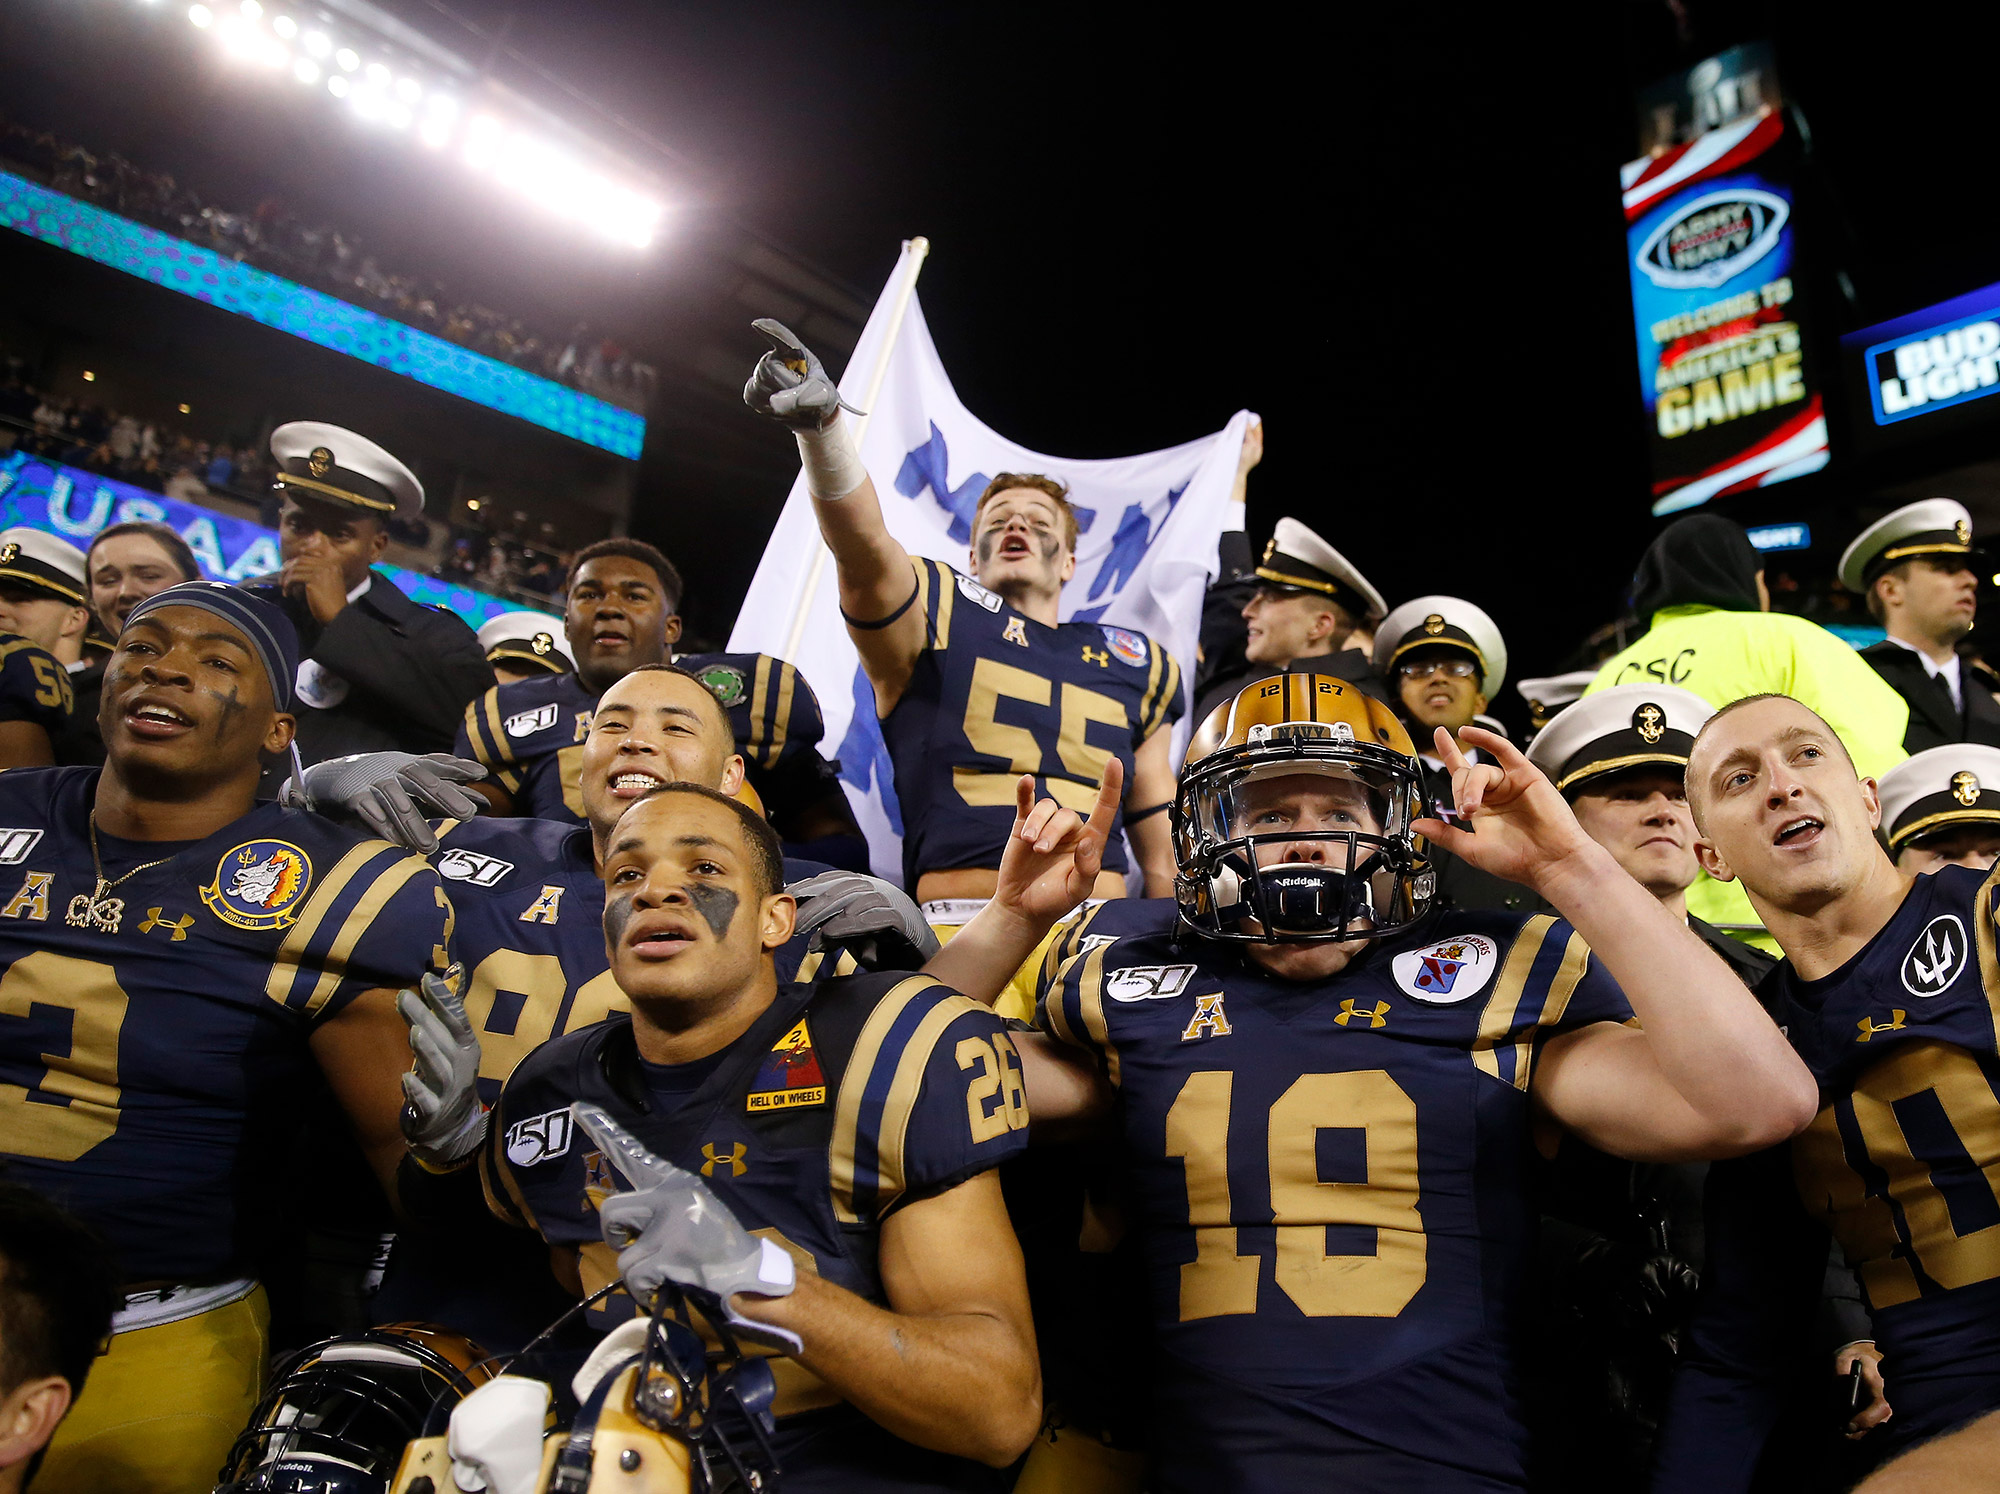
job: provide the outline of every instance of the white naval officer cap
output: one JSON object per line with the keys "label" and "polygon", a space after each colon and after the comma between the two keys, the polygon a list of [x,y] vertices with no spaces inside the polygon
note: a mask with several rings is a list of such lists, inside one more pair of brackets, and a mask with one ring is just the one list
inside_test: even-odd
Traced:
{"label": "white naval officer cap", "polygon": [[1637,682],[1586,695],[1553,717],[1528,748],[1527,756],[1566,796],[1598,777],[1641,766],[1673,767],[1684,773],[1696,734],[1715,711],[1705,700],[1678,686]]}
{"label": "white naval officer cap", "polygon": [[17,590],[88,608],[87,560],[84,552],[57,536],[22,524],[0,530],[0,590]]}
{"label": "white naval officer cap", "polygon": [[279,468],[275,484],[298,497],[335,503],[380,517],[414,518],[423,512],[424,494],[421,484],[408,467],[373,441],[338,426],[312,421],[293,421],[275,428],[270,439],[270,451]]}
{"label": "white naval officer cap", "polygon": [[1864,594],[1880,574],[1903,561],[1924,556],[1968,558],[1984,554],[1973,542],[1971,515],[1963,505],[1949,498],[1930,498],[1899,508],[1869,526],[1842,552],[1837,573],[1843,587]]}
{"label": "white naval officer cap", "polygon": [[1376,672],[1386,677],[1404,655],[1416,649],[1431,646],[1452,647],[1471,655],[1481,671],[1480,693],[1490,701],[1504,683],[1508,658],[1503,638],[1488,613],[1462,598],[1430,594],[1399,605],[1376,628],[1373,661]]}
{"label": "white naval officer cap", "polygon": [[569,672],[574,663],[561,618],[530,610],[516,610],[498,614],[481,625],[477,631],[478,641],[488,661],[493,663],[506,662],[556,673]]}
{"label": "white naval officer cap", "polygon": [[1517,682],[1517,691],[1528,704],[1535,727],[1541,729],[1557,711],[1580,698],[1596,676],[1597,670],[1593,668],[1574,671],[1551,677],[1525,678]]}
{"label": "white naval officer cap", "polygon": [[1380,620],[1388,609],[1379,591],[1339,552],[1301,522],[1288,517],[1279,520],[1254,574],[1270,589],[1282,591],[1314,591],[1331,597],[1351,612],[1371,623]]}
{"label": "white naval officer cap", "polygon": [[1971,743],[1950,743],[1914,754],[1884,775],[1878,785],[1882,824],[1893,856],[1918,839],[1962,824],[2000,822],[2000,748]]}

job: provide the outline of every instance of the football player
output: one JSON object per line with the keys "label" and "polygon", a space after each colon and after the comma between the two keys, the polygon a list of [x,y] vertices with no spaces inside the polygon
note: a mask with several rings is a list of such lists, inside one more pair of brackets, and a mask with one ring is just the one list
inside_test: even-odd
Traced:
{"label": "football player", "polygon": [[813,688],[789,663],[762,654],[693,654],[674,657],[670,649],[681,633],[679,572],[659,550],[643,541],[612,537],[579,550],[566,579],[565,630],[575,669],[497,686],[468,706],[454,752],[484,764],[493,777],[479,787],[501,815],[525,815],[577,824],[587,819],[579,779],[582,749],[599,698],[611,685],[641,665],[674,662],[703,679],[727,712],[749,781],[781,834],[801,857],[866,870],[866,850],[831,765],[817,750],[824,726]]}
{"label": "football player", "polygon": [[1840,738],[1818,715],[1791,697],[1761,695],[1724,707],[1703,727],[1688,765],[1688,788],[1706,871],[1740,883],[1787,957],[1762,988],[1774,1015],[1817,1078],[1823,1109],[1791,1145],[1711,1172],[1709,1275],[1662,1436],[1661,1487],[1712,1491],[1746,1488],[1785,1400],[1787,1363],[1806,1336],[1828,1229],[1862,1276],[1887,1390],[1863,1411],[1857,1430],[1885,1422],[1882,1451],[1944,1432],[2000,1404],[2000,1348],[1990,1327],[2000,1295],[2000,1199],[1991,1180],[2000,1174],[2000,1017],[1993,876],[1953,864],[1921,876],[1895,866],[1876,839],[1881,809],[1874,780],[1860,777]]}
{"label": "football player", "polygon": [[[1036,1128],[1109,1124],[1127,1144],[1154,1324],[1155,1488],[1168,1491],[1344,1487],[1522,1489],[1526,1448],[1515,1397],[1516,1309],[1534,1222],[1522,1175],[1536,1121],[1557,1124],[1612,1154],[1656,1161],[1736,1155],[1792,1135],[1813,1109],[1811,1078],[1735,975],[1580,828],[1552,784],[1502,737],[1470,727],[1461,736],[1491,761],[1471,765],[1445,731],[1436,735],[1467,830],[1422,817],[1422,767],[1390,710],[1333,678],[1291,673],[1249,686],[1198,731],[1176,798],[1177,899],[1100,904],[1063,924],[1041,968],[1041,1034],[1019,1040]],[[1017,837],[1036,851],[1007,894],[927,967],[984,1000],[1078,876],[1039,868],[1068,841],[1053,806],[1029,811],[1022,785]],[[1426,911],[1431,893],[1418,835],[1537,891],[1564,916]]]}
{"label": "football player", "polygon": [[30,528],[16,527],[0,533],[0,769],[54,764],[56,744],[64,739],[74,702],[73,681],[58,651],[71,636],[79,646],[89,619],[83,554],[63,540]]}
{"label": "football player", "polygon": [[[989,482],[970,519],[970,576],[940,562],[908,554],[885,525],[876,490],[841,420],[838,392],[813,355],[775,321],[756,324],[779,348],[760,360],[744,393],[749,407],[790,427],[796,434],[822,534],[836,561],[840,606],[874,694],[904,821],[904,883],[942,927],[962,926],[992,893],[1012,819],[1015,777],[1030,772],[1052,797],[1080,812],[1092,806],[1106,760],[1119,758],[1128,790],[1123,820],[1152,896],[1171,889],[1174,865],[1165,813],[1174,790],[1169,729],[1183,710],[1179,667],[1160,645],[1128,629],[1059,620],[1063,584],[1074,574],[1077,518],[1063,484],[1045,476],[1002,473]],[[1125,849],[1113,833],[1096,895],[1124,895]]]}
{"label": "football player", "polygon": [[[478,1043],[480,1099],[492,1104],[517,1065],[540,1045],[628,1008],[609,965],[603,930],[605,894],[600,872],[610,832],[633,802],[667,782],[691,782],[734,795],[744,780],[728,714],[703,680],[676,665],[640,665],[602,693],[580,752],[577,783],[588,824],[484,815],[440,826],[432,862],[449,887],[456,916],[452,943],[465,974],[458,994]],[[562,1311],[535,1289],[547,1282],[545,1254],[517,1231],[489,1229],[472,1244],[457,1224],[446,1230],[405,1229],[400,1236],[373,1308],[377,1322],[417,1320],[445,1323],[495,1351],[517,1348]],[[901,937],[911,966],[935,947],[915,908],[887,885],[853,872],[805,883],[830,868],[786,858],[787,883],[799,883],[805,925],[776,955],[780,976],[790,982],[806,961],[821,962],[807,947],[811,928],[842,940]],[[335,764],[308,770],[309,785]]]}
{"label": "football player", "polygon": [[11,1176],[50,1195],[98,1229],[117,1251],[128,1285],[109,1350],[55,1440],[36,1488],[63,1491],[205,1490],[260,1390],[268,1310],[253,1272],[265,1202],[302,1100],[322,1074],[385,1182],[402,1154],[397,1076],[408,1057],[395,991],[446,960],[449,915],[442,884],[421,858],[298,811],[255,802],[261,756],[290,748],[297,640],[282,610],[230,585],[197,581],[164,590],[132,608],[106,674],[100,718],[107,764],[0,774],[0,1071],[0,1154]]}
{"label": "football player", "polygon": [[774,960],[795,927],[775,833],[750,809],[704,786],[672,782],[653,788],[620,818],[605,853],[605,930],[615,977],[633,1009],[538,1048],[513,1071],[480,1145],[475,1043],[447,990],[428,981],[417,1018],[422,1078],[412,1083],[412,1111],[445,1145],[412,1140],[416,1163],[436,1170],[476,1159],[491,1208],[545,1238],[578,1295],[615,1288],[590,1314],[605,1329],[629,1318],[663,1280],[716,1293],[711,1308],[736,1332],[775,1346],[777,1451],[787,1490],[984,1490],[1025,1448],[1040,1420],[1040,1392],[1021,1261],[994,1169],[1027,1144],[1019,1062],[1004,1024],[990,1012],[923,975],[862,973],[783,983]]}

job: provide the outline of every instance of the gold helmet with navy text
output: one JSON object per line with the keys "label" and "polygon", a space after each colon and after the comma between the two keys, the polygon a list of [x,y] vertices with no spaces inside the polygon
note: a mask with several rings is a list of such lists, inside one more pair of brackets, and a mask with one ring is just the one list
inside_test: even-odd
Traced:
{"label": "gold helmet with navy text", "polygon": [[1185,921],[1204,937],[1241,942],[1324,942],[1383,937],[1408,927],[1429,911],[1435,879],[1412,822],[1428,812],[1422,768],[1406,729],[1389,707],[1335,676],[1293,672],[1254,682],[1214,710],[1194,733],[1183,766],[1172,816],[1177,865],[1176,898]]}

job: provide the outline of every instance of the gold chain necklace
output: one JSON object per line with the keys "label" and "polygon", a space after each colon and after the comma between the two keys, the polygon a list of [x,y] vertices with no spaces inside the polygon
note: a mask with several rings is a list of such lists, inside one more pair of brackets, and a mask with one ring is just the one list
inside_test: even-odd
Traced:
{"label": "gold chain necklace", "polygon": [[93,808],[88,819],[89,840],[96,883],[91,894],[78,894],[71,899],[65,914],[65,922],[74,927],[95,929],[112,935],[119,932],[124,910],[124,899],[106,896],[109,892],[140,873],[161,866],[174,859],[172,855],[139,865],[114,879],[106,880],[100,857]]}

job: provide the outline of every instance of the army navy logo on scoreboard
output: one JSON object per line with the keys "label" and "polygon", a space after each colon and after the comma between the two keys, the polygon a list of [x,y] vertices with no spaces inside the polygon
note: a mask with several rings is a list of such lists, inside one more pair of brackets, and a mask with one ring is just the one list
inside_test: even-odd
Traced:
{"label": "army navy logo on scoreboard", "polygon": [[218,863],[214,882],[200,889],[201,900],[224,922],[248,930],[274,930],[289,927],[296,919],[312,883],[311,863],[303,851],[293,844],[275,839],[260,839],[238,845],[225,853]]}
{"label": "army navy logo on scoreboard", "polygon": [[506,719],[503,724],[507,734],[514,737],[525,737],[553,726],[559,717],[560,709],[559,704],[551,702],[534,710],[517,714]]}
{"label": "army navy logo on scoreboard", "polygon": [[1791,209],[1784,199],[1769,192],[1741,188],[1705,194],[1657,226],[1637,252],[1634,263],[1655,285],[1669,289],[1710,289],[1721,286],[1775,249]]}
{"label": "army navy logo on scoreboard", "polygon": [[1112,652],[1126,664],[1136,667],[1145,665],[1147,658],[1146,642],[1142,635],[1129,630],[1100,624],[1101,630]]}
{"label": "army navy logo on scoreboard", "polygon": [[1901,969],[1902,983],[1911,994],[1920,997],[1933,997],[1948,989],[1964,969],[1969,951],[1964,926],[1956,914],[1940,914],[1928,923],[1904,959]]}
{"label": "army navy logo on scoreboard", "polygon": [[0,865],[11,865],[23,862],[45,833],[41,828],[0,828]]}
{"label": "army navy logo on scoreboard", "polygon": [[1483,990],[1498,968],[1498,948],[1493,940],[1483,935],[1467,934],[1446,939],[1425,947],[1397,955],[1392,962],[1392,975],[1399,989],[1421,1002],[1437,1005],[1456,1004]]}
{"label": "army navy logo on scoreboard", "polygon": [[516,868],[515,863],[453,847],[447,851],[437,860],[436,869],[442,877],[465,881],[481,887],[491,887]]}
{"label": "army navy logo on scoreboard", "polygon": [[1105,979],[1104,994],[1112,1000],[1123,1002],[1169,999],[1183,994],[1197,968],[1194,964],[1126,967],[1112,972]]}
{"label": "army navy logo on scoreboard", "polygon": [[698,671],[697,676],[725,709],[739,705],[746,697],[745,677],[740,669],[726,664],[715,664]]}
{"label": "army navy logo on scoreboard", "polygon": [[508,1127],[505,1134],[506,1154],[510,1163],[518,1167],[527,1167],[568,1154],[573,1134],[573,1121],[570,1109],[565,1107],[519,1121]]}

